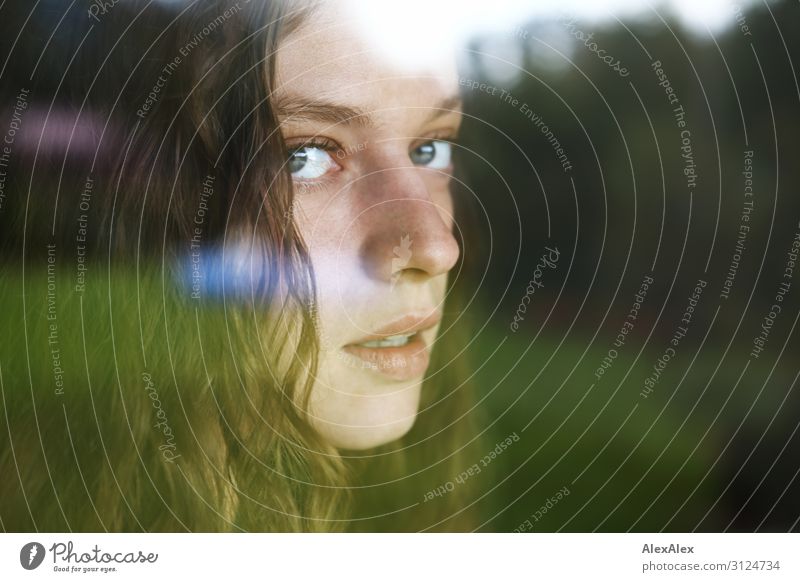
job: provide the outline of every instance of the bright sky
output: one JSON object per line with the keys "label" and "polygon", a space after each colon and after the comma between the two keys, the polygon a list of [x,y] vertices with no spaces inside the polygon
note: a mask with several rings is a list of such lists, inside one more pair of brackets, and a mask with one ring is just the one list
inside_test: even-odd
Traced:
{"label": "bright sky", "polygon": [[[521,13],[527,11],[531,16],[542,15],[556,15],[562,12],[572,13],[581,18],[603,20],[607,19],[631,17],[639,18],[643,16],[658,20],[658,13],[663,17],[675,15],[688,27],[704,32],[707,27],[715,32],[734,22],[737,8],[744,9],[758,3],[763,3],[763,0],[679,0],[654,1],[650,0],[535,0],[521,1],[511,0],[508,4],[515,4],[514,10]],[[501,0],[500,5],[507,4]]]}
{"label": "bright sky", "polygon": [[568,14],[582,21],[595,22],[612,21],[616,19],[644,19],[659,22],[659,16],[665,19],[675,17],[690,29],[701,34],[716,33],[735,24],[737,12],[757,4],[764,4],[765,0],[485,0],[391,0],[385,1],[351,0],[354,15],[374,42],[384,46],[391,55],[402,55],[404,59],[430,59],[437,46],[446,47],[472,36],[493,32],[509,31],[537,17],[552,19]]}

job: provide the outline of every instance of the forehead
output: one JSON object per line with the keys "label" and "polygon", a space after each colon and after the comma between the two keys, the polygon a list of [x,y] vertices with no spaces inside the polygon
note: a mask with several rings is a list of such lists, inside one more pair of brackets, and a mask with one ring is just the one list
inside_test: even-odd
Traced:
{"label": "forehead", "polygon": [[[299,97],[344,103],[370,111],[376,111],[409,108],[429,108],[458,93],[458,80],[455,56],[409,67],[400,64],[384,51],[363,29],[363,22],[356,18],[345,2],[331,0],[318,4],[310,11],[300,26],[281,40],[276,57],[277,97],[281,99]],[[414,38],[410,32],[409,43]]]}

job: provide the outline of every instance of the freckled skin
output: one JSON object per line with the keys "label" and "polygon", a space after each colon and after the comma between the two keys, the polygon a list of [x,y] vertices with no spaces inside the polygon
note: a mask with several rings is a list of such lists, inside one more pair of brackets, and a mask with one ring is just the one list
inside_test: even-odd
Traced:
{"label": "freckled skin", "polygon": [[[400,380],[377,371],[342,349],[405,315],[423,317],[443,310],[448,274],[458,260],[459,249],[453,234],[453,204],[449,186],[451,168],[437,169],[414,163],[409,153],[430,140],[453,138],[462,118],[458,110],[430,119],[444,99],[457,95],[458,84],[455,64],[424,71],[398,70],[381,58],[378,51],[361,39],[359,31],[335,1],[321,4],[301,27],[284,39],[278,51],[276,103],[292,100],[332,102],[365,111],[371,119],[372,125],[292,118],[281,114],[281,131],[289,147],[298,147],[311,138],[323,137],[336,143],[337,151],[330,155],[335,167],[318,180],[296,182],[295,219],[308,246],[317,281],[321,348],[320,365],[310,399],[312,421],[321,434],[336,447],[357,450],[377,446],[402,437],[414,423],[420,400],[423,376]],[[429,347],[433,345],[440,329],[438,324],[420,333]]]}

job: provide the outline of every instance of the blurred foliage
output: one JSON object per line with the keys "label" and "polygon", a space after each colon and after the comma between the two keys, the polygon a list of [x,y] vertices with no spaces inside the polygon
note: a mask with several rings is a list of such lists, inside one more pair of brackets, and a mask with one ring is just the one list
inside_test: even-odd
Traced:
{"label": "blurred foliage", "polygon": [[[715,36],[687,31],[674,22],[642,19],[613,25],[563,20],[527,23],[508,37],[476,38],[463,66],[467,114],[460,153],[471,194],[479,202],[482,226],[474,251],[483,253],[483,327],[474,342],[492,425],[488,430],[498,437],[526,426],[523,443],[502,457],[501,482],[493,493],[488,528],[514,529],[565,485],[574,491],[534,525],[535,530],[605,531],[798,529],[798,399],[793,387],[798,367],[795,327],[799,291],[792,288],[769,338],[768,349],[742,373],[755,337],[774,299],[798,225],[800,95],[795,64],[800,61],[800,6],[791,2],[771,2],[744,13],[751,37],[736,25]],[[638,395],[680,323],[692,290],[700,278],[708,282],[688,332],[649,399]],[[720,296],[735,251],[744,200],[744,151],[753,150],[754,209],[747,224],[750,228],[729,299]],[[596,381],[595,372],[612,346],[646,274],[655,277],[633,330],[607,373]],[[556,270],[546,270],[517,333],[510,328],[545,246],[557,246],[561,257]],[[631,74],[624,78],[568,33],[578,30],[625,65]],[[685,113],[686,128],[680,128],[652,64],[659,60]],[[696,188],[687,188],[680,129],[689,129],[698,178]],[[531,110],[543,120],[567,154],[572,170],[564,171],[549,135],[531,120]],[[524,54],[518,72],[498,59]],[[496,81],[500,65],[511,82]],[[486,83],[486,88],[471,88],[470,80]]]}

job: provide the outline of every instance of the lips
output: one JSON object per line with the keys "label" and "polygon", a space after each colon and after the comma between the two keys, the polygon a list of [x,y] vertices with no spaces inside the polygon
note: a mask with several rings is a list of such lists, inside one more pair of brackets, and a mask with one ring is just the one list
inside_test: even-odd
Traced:
{"label": "lips", "polygon": [[439,313],[435,312],[423,317],[412,315],[406,315],[388,324],[371,334],[343,347],[344,352],[355,357],[362,367],[373,370],[387,377],[399,381],[410,380],[422,377],[430,364],[430,352],[428,342],[423,334],[438,324],[441,318]]}

